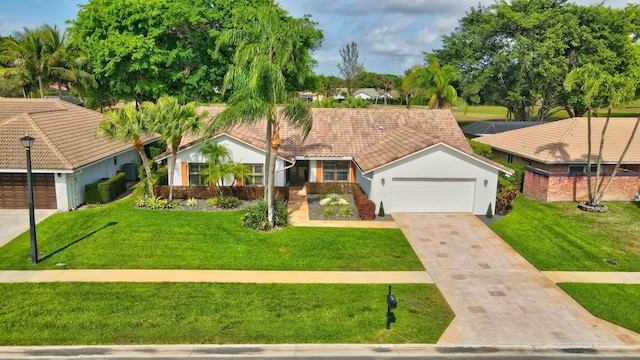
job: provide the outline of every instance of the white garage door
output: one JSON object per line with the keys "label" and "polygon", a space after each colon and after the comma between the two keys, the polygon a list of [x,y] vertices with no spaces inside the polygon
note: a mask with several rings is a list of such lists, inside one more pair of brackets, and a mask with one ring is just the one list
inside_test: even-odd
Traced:
{"label": "white garage door", "polygon": [[475,193],[475,179],[426,179],[394,178],[392,185],[392,212],[473,212],[473,205]]}

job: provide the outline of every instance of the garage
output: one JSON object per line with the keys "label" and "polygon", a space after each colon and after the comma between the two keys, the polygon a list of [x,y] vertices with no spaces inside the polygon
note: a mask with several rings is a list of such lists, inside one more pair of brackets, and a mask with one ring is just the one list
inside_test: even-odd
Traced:
{"label": "garage", "polygon": [[[0,173],[0,208],[9,209],[17,209],[28,208],[28,198],[27,177],[25,173]],[[54,174],[33,174],[34,206],[37,209],[56,209],[57,206]]]}
{"label": "garage", "polygon": [[474,207],[475,189],[476,179],[436,179],[414,178],[393,178],[392,185],[392,212],[456,212],[473,213]]}

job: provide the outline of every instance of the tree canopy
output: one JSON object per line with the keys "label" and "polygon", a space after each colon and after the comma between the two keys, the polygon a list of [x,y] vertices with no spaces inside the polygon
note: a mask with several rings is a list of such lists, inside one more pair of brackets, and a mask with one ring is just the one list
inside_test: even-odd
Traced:
{"label": "tree canopy", "polygon": [[[100,84],[108,89],[102,91],[122,99],[133,99],[140,103],[147,100],[155,100],[164,95],[176,96],[181,103],[192,101],[208,102],[220,99],[220,91],[234,51],[234,45],[223,46],[216,51],[216,43],[221,32],[235,27],[252,28],[252,24],[247,17],[251,9],[264,5],[276,6],[271,0],[91,0],[87,4],[81,5],[76,19],[71,22],[72,40],[81,46],[91,59],[91,69]],[[300,46],[312,46],[305,37]]]}
{"label": "tree canopy", "polygon": [[477,95],[484,103],[506,106],[516,120],[528,120],[533,117],[542,120],[557,111],[566,110],[570,116],[581,116],[586,110],[584,95],[577,91],[566,90],[562,85],[569,71],[589,63],[600,64],[604,71],[614,74],[640,75],[640,5],[629,5],[624,9],[609,8],[603,5],[582,6],[570,3],[565,0],[515,0],[508,2],[503,0],[487,7],[480,5],[470,10],[460,21],[458,28],[451,34],[443,36],[443,48],[435,52],[442,64],[449,64],[458,68],[461,74],[460,87],[466,97]]}

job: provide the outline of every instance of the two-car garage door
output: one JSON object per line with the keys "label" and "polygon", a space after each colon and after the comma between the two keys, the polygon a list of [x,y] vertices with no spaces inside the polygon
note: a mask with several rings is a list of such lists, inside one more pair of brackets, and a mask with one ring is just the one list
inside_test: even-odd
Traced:
{"label": "two-car garage door", "polygon": [[392,184],[392,212],[466,212],[473,213],[476,179],[435,179],[413,178],[394,178]]}
{"label": "two-car garage door", "polygon": [[[9,209],[15,209],[28,208],[28,198],[27,177],[25,173],[0,173],[0,208]],[[57,209],[56,199],[55,180],[53,174],[32,174],[34,194],[34,207],[37,209]]]}

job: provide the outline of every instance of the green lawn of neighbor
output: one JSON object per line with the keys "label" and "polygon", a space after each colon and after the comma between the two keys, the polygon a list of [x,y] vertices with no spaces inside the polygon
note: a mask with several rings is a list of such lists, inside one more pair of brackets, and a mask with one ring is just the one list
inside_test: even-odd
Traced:
{"label": "green lawn of neighbor", "polygon": [[640,332],[640,285],[608,284],[560,283],[559,286],[581,304],[595,316],[627,328],[636,332]]}
{"label": "green lawn of neighbor", "polygon": [[398,307],[394,312],[397,321],[391,325],[391,330],[385,330],[387,285],[330,285],[167,283],[16,283],[0,285],[0,345],[85,345],[108,344],[228,344],[285,343],[435,343],[455,316],[434,285],[422,284],[396,284],[393,290],[398,299]]}
{"label": "green lawn of neighbor", "polygon": [[[131,198],[119,202],[95,208],[56,214],[37,225],[38,248],[45,255],[39,264],[33,266],[28,258],[30,254],[29,233],[24,233],[0,250],[0,269],[53,269],[62,268],[85,269],[206,269],[271,270],[400,271],[421,271],[425,269],[399,229],[363,229],[294,227],[263,233],[241,226],[242,212],[194,212],[139,209],[133,207]],[[60,268],[55,264],[66,264]]]}
{"label": "green lawn of neighbor", "polygon": [[[579,210],[576,202],[561,202],[543,203],[520,196],[514,201],[513,211],[502,219],[491,225],[492,229],[535,266],[541,270],[576,271],[640,271],[640,208],[636,202],[609,202],[603,203],[609,207],[609,212],[604,214],[589,213]],[[619,264],[615,266],[607,264],[604,260],[614,260]]]}

